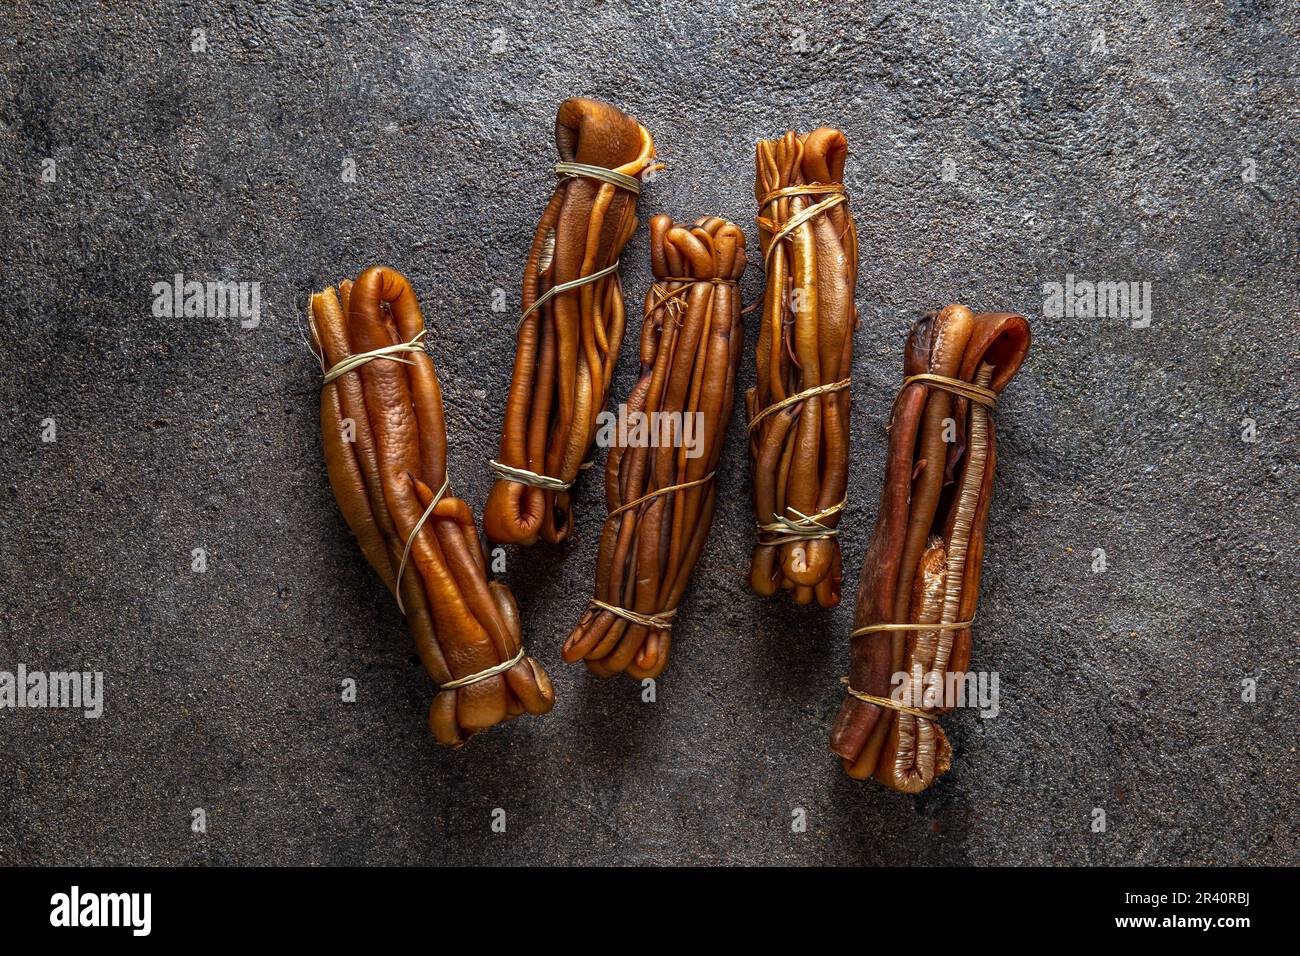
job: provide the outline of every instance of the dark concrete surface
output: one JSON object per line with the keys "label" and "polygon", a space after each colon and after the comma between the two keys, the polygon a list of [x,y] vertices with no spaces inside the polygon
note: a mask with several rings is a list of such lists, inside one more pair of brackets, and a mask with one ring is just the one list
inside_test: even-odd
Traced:
{"label": "dark concrete surface", "polygon": [[[22,3],[0,20],[0,155],[2,159],[0,668],[104,671],[106,704],[98,721],[60,710],[0,710],[0,864],[737,863],[763,864],[1294,863],[1297,857],[1297,443],[1297,10],[1285,2],[885,3],[842,5],[713,0],[691,3]],[[580,487],[572,546],[510,553],[507,574],[559,698],[552,715],[515,721],[452,753],[435,747],[424,725],[432,685],[417,663],[399,613],[355,548],[325,481],[316,417],[319,371],[300,334],[305,293],[382,260],[415,277],[449,408],[451,474],[459,495],[481,510],[513,353],[513,314],[492,311],[495,288],[514,305],[528,240],[551,185],[553,111],[574,92],[611,99],[651,128],[668,172],[646,188],[640,214],[723,214],[753,230],[752,144],[791,127],[842,126],[861,247],[850,510],[842,523],[850,596],[873,522],[905,330],[918,313],[950,301],[1030,315],[1035,346],[998,412],[1000,457],[973,664],[1001,675],[1001,715],[947,717],[956,767],[927,794],[908,798],[843,776],[825,743],[841,695],[852,600],[827,613],[754,598],[743,580],[751,537],[746,460],[737,420],[719,475],[723,503],[653,705],[631,680],[598,681],[557,654],[590,592],[602,504],[597,480]],[[1137,330],[1121,317],[1044,318],[1044,284],[1067,276],[1152,283],[1152,324]],[[261,283],[262,319],[154,317],[152,285],[174,275]],[[624,257],[632,313],[649,276],[643,228]],[[636,375],[627,347],[615,383],[622,396]],[[208,549],[207,573],[191,572],[193,548]],[[342,679],[358,681],[357,703],[340,702]],[[506,833],[491,831],[493,808],[506,810]]]}

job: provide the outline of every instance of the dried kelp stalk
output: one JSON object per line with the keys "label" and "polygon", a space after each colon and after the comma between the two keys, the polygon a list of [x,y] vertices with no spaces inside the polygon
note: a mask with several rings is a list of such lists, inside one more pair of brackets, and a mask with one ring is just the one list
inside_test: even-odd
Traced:
{"label": "dried kelp stalk", "polygon": [[313,342],[327,372],[321,395],[321,426],[329,477],[338,505],[365,555],[403,609],[425,668],[440,686],[429,713],[430,728],[441,744],[459,745],[475,733],[523,713],[545,714],[553,705],[552,685],[540,664],[524,654],[516,605],[507,586],[487,580],[485,554],[469,507],[449,493],[446,469],[446,437],[441,393],[434,366],[423,348],[424,320],[411,287],[402,274],[375,265],[357,279],[312,295],[310,323]]}
{"label": "dried kelp stalk", "polygon": [[619,255],[635,229],[639,176],[654,165],[654,140],[635,120],[606,103],[571,97],[558,110],[555,135],[560,180],[537,228],[523,278],[522,317],[517,329],[517,351],[497,459],[489,463],[498,477],[490,493],[484,515],[485,530],[492,541],[532,544],[540,537],[553,543],[566,539],[572,527],[569,490],[583,465],[594,437],[597,416],[604,407],[624,330],[625,312],[617,270]]}
{"label": "dried kelp stalk", "polygon": [[590,670],[601,677],[624,671],[638,678],[657,677],[667,664],[674,616],[709,533],[717,494],[713,480],[733,407],[733,389],[744,340],[738,284],[746,263],[743,232],[734,224],[717,218],[700,218],[689,229],[660,214],[650,220],[650,250],[656,282],[647,295],[640,347],[642,373],[619,416],[629,434],[611,443],[606,465],[606,496],[610,511],[603,530],[598,556],[595,598],[562,649],[566,661],[585,659]]}
{"label": "dried kelp stalk", "polygon": [[821,128],[800,138],[794,133],[757,144],[755,193],[759,204],[758,224],[767,280],[756,357],[756,385],[746,394],[758,539],[751,562],[751,586],[758,594],[769,595],[784,587],[800,605],[816,600],[824,608],[839,604],[842,570],[837,527],[846,502],[853,333],[858,321],[854,297],[857,267],[857,236],[841,179],[848,145],[840,130]]}
{"label": "dried kelp stalk", "polygon": [[935,718],[956,705],[949,692],[964,676],[971,654],[971,624],[977,605],[985,529],[991,500],[996,450],[991,412],[997,396],[1017,372],[1029,346],[1029,328],[1023,316],[1003,313],[976,314],[956,304],[917,322],[908,338],[904,381],[892,411],[887,469],[875,531],[865,559],[855,610],[849,688],[831,736],[831,749],[841,757],[845,770],[856,779],[872,776],[893,789],[914,794],[926,788],[951,765],[951,748]]}

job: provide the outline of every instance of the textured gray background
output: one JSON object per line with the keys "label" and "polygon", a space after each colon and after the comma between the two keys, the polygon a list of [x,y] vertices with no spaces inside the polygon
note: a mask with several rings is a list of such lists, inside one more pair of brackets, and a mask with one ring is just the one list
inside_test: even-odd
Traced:
{"label": "textured gray background", "polygon": [[[985,3],[940,10],[918,0],[842,6],[765,2],[277,3],[19,3],[0,19],[3,189],[0,667],[104,670],[108,710],[98,722],[65,712],[0,711],[0,863],[1291,863],[1296,861],[1297,499],[1297,17],[1285,2]],[[572,546],[510,553],[508,576],[559,698],[551,716],[517,720],[452,753],[435,748],[424,726],[432,685],[417,663],[398,611],[355,549],[326,485],[316,421],[318,370],[299,333],[305,292],[383,260],[415,277],[450,410],[451,473],[458,493],[481,510],[513,353],[513,316],[491,311],[494,288],[515,302],[525,249],[551,184],[553,111],[572,92],[609,98],[648,125],[669,172],[646,189],[640,214],[723,214],[753,230],[752,145],[789,127],[842,126],[852,147],[847,175],[862,241],[850,510],[842,523],[850,597],[874,516],[905,330],[918,313],[950,301],[1029,314],[1035,346],[998,413],[1001,448],[974,663],[1001,673],[1001,717],[951,716],[955,771],[916,799],[845,778],[825,746],[840,694],[853,601],[827,613],[754,598],[744,586],[751,525],[741,428],[734,426],[718,479],[723,501],[654,706],[626,678],[600,682],[559,660],[558,649],[590,592],[602,505],[594,479],[579,491]],[[151,285],[174,274],[263,282],[263,323],[153,318]],[[1155,321],[1142,331],[1117,318],[1042,319],[1042,284],[1066,276],[1153,282]],[[625,285],[634,304],[648,280],[644,228],[626,251]],[[625,394],[636,373],[626,347],[614,394]],[[359,680],[358,703],[338,702],[343,677]],[[206,575],[188,569],[195,546],[212,554]],[[192,808],[207,809],[208,835],[190,832]],[[808,832],[790,832],[793,807],[807,808]],[[508,810],[506,834],[489,832],[494,807]],[[57,419],[58,443],[39,441],[44,417]],[[1259,680],[1258,702],[1240,701],[1245,677]],[[40,181],[42,159],[57,160],[58,182]],[[1245,417],[1258,422],[1258,444],[1240,440]],[[1090,831],[1093,807],[1107,810],[1107,832]],[[191,29],[202,27],[210,49],[190,52]],[[357,161],[358,183],[341,182],[343,159]],[[1107,550],[1109,571],[1091,572],[1096,547]]]}

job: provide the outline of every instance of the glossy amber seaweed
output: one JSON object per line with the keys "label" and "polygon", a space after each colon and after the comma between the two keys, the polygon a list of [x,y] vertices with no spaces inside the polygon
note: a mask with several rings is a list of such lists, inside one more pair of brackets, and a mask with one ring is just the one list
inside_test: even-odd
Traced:
{"label": "glossy amber seaweed", "polygon": [[[841,184],[848,143],[840,130],[821,128],[801,137],[793,133],[757,144],[755,193],[760,207],[758,222],[767,278],[756,356],[756,385],[745,396],[751,423],[769,407],[809,389],[842,382],[850,377],[857,312],[854,298],[857,270],[857,236],[847,200],[824,209],[774,244],[775,234],[806,211],[844,191]],[[760,528],[751,563],[751,588],[764,596],[788,589],[796,603],[839,604],[842,568],[838,538],[832,535],[790,541],[780,531],[760,530],[780,520],[824,514],[817,523],[830,530],[838,526],[847,488],[851,390],[846,387],[812,395],[763,417],[751,428],[750,451],[755,513]],[[836,187],[831,191],[797,191],[814,183]]]}
{"label": "glossy amber seaweed", "polygon": [[[735,379],[744,342],[738,282],[746,263],[743,232],[734,224],[717,218],[701,218],[688,228],[661,214],[650,220],[650,253],[656,282],[647,295],[641,341],[641,375],[625,404],[627,414],[660,415],[651,421],[676,422],[678,441],[611,446],[605,467],[606,497],[611,513],[603,529],[597,562],[596,599],[649,617],[677,609],[711,528],[716,496],[714,479],[733,408]],[[567,640],[562,653],[567,661],[585,660],[591,672],[604,677],[622,671],[638,678],[657,677],[666,667],[672,634],[670,627],[651,627],[592,605]],[[614,511],[651,494],[635,507]],[[653,492],[690,484],[661,494]]]}
{"label": "glossy amber seaweed", "polygon": [[[497,462],[570,484],[577,479],[593,441],[597,416],[605,405],[624,330],[624,304],[617,271],[553,296],[524,317],[517,331],[517,347]],[[614,264],[636,228],[636,192],[593,178],[580,176],[560,179],[538,225],[523,276],[522,309],[527,312],[550,288],[594,274]],[[654,143],[648,131],[615,107],[591,99],[570,98],[559,107],[554,134],[560,160],[602,167],[636,178],[654,164]],[[572,527],[569,491],[543,488],[500,477],[491,488],[484,515],[484,528],[491,541],[529,545],[540,538],[552,543],[567,539]]]}
{"label": "glossy amber seaweed", "polygon": [[[321,391],[320,418],[328,475],[340,509],[365,556],[394,595],[403,551],[415,526],[446,480],[446,436],[441,392],[433,363],[424,351],[399,354],[401,360],[373,359],[325,384]],[[513,658],[521,647],[520,622],[512,595],[504,584],[488,581],[485,554],[469,507],[446,492],[412,541],[400,588],[407,620],[425,669],[439,685],[476,674]],[[411,340],[426,327],[414,294],[405,277],[388,267],[373,266],[356,279],[312,296],[310,325],[314,345],[327,369],[350,356]],[[541,665],[525,655],[509,670],[465,686],[439,691],[430,707],[429,726],[439,743],[458,746],[472,734],[523,713],[542,714],[553,707],[553,689]]]}

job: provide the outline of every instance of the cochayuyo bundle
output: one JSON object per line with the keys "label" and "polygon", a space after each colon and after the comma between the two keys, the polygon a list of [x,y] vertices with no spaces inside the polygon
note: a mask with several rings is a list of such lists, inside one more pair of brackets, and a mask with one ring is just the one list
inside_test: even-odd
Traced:
{"label": "cochayuyo bundle", "polygon": [[642,372],[619,417],[637,417],[642,438],[612,445],[606,461],[605,488],[609,511],[599,543],[595,597],[562,649],[565,661],[585,660],[590,671],[603,677],[622,671],[638,678],[656,678],[667,664],[673,619],[711,528],[716,496],[714,479],[733,405],[735,379],[744,342],[738,283],[746,264],[743,233],[736,225],[718,218],[700,218],[690,227],[677,224],[667,215],[650,219],[650,252],[655,280],[646,298],[640,348]]}
{"label": "cochayuyo bundle", "polygon": [[498,477],[490,493],[484,513],[485,532],[492,541],[506,543],[562,542],[573,528],[569,491],[586,461],[607,396],[624,331],[624,304],[617,271],[621,252],[635,230],[639,175],[655,166],[654,142],[646,129],[613,106],[589,99],[571,98],[562,103],[556,119],[555,142],[561,162],[554,168],[560,179],[538,225],[524,272],[521,318],[498,455],[489,464]]}
{"label": "cochayuyo bundle", "polygon": [[[856,601],[847,692],[830,740],[847,773],[909,793],[923,790],[950,767],[952,749],[935,719],[954,705],[947,692],[967,669],[996,456],[991,409],[1027,354],[1030,331],[1023,317],[951,306],[916,323],[907,341],[903,381],[891,413],[887,474]],[[424,349],[425,324],[411,286],[398,272],[378,266],[311,298],[310,331],[322,364],[321,425],[330,484],[363,553],[402,607],[424,666],[439,685],[428,720],[438,742],[454,746],[505,719],[552,709],[553,689],[543,668],[524,652],[519,615],[508,587],[488,580],[485,554],[469,507],[449,491],[442,398],[433,364]],[[612,441],[604,467],[608,514],[600,538],[594,596],[561,652],[601,676],[658,677],[667,665],[673,623],[711,528],[716,500],[715,478],[730,417],[743,336],[738,282],[747,265],[743,232],[723,219],[704,216],[688,227],[660,214],[649,221],[653,283],[646,298],[640,344],[641,373],[618,419],[640,415],[639,440]],[[750,586],[764,596],[785,588],[799,604],[837,605],[843,576],[837,527],[846,502],[857,239],[842,180],[847,144],[839,130],[826,128],[758,143],[755,190],[766,287],[758,336],[755,385],[746,394],[757,537]],[[516,353],[483,529],[494,542],[562,542],[573,529],[569,495],[600,426],[625,327],[618,258],[635,229],[641,175],[656,166],[653,139],[643,126],[608,104],[572,97],[559,108],[555,130],[559,182],[540,219],[525,268]]]}
{"label": "cochayuyo bundle", "polygon": [[756,385],[747,392],[754,502],[758,534],[751,565],[751,588],[764,596],[788,589],[797,604],[838,605],[843,568],[836,530],[846,502],[850,416],[850,379],[856,312],[857,236],[841,178],[848,145],[841,131],[823,127],[799,138],[794,132],[758,144],[755,190],[766,283],[756,358]]}
{"label": "cochayuyo bundle", "polygon": [[1019,369],[1029,347],[1029,328],[1023,316],[1005,313],[974,314],[964,306],[952,305],[917,322],[907,340],[903,381],[890,417],[887,468],[875,530],[863,566],[855,610],[848,692],[831,735],[831,747],[851,777],[873,777],[895,790],[912,793],[922,791],[951,766],[951,747],[935,719],[955,705],[952,692],[968,666],[996,457],[992,412],[997,398]]}
{"label": "cochayuyo bundle", "polygon": [[325,372],[320,402],[320,420],[328,474],[339,507],[363,553],[402,607],[424,667],[440,686],[429,713],[430,728],[440,744],[459,745],[475,733],[523,713],[543,714],[553,707],[553,690],[543,667],[524,653],[519,616],[511,592],[504,584],[488,581],[484,551],[469,507],[450,493],[446,464],[447,447],[441,391],[434,367],[422,344],[427,330],[409,281],[391,269],[375,265],[355,280],[313,295],[309,326]]}

